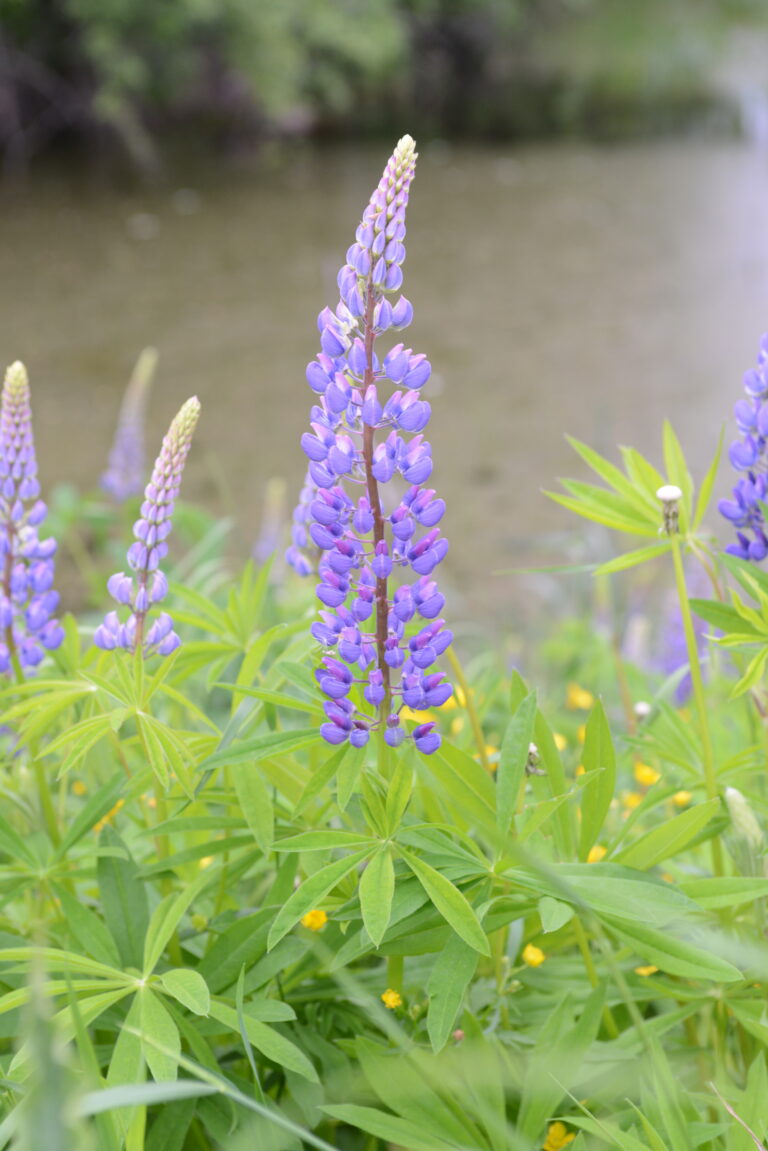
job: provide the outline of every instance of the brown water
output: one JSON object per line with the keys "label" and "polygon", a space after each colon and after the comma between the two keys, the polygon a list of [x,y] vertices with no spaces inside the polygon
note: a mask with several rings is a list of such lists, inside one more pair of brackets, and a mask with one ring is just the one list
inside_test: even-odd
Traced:
{"label": "brown water", "polygon": [[[580,472],[562,435],[567,431],[608,452],[617,440],[659,456],[661,418],[671,417],[696,468],[703,469],[768,322],[768,155],[746,145],[690,143],[613,148],[557,147],[502,151],[426,147],[422,151],[409,217],[405,290],[417,310],[409,340],[433,361],[433,481],[449,503],[445,526],[452,545],[445,576],[464,592],[462,611],[502,619],[521,588],[491,572],[542,558],[536,539],[571,528],[572,520],[540,494],[559,475]],[[303,371],[317,347],[316,313],[326,302],[335,303],[335,276],[363,206],[386,158],[381,149],[301,153],[272,172],[199,172],[190,187],[120,192],[63,175],[45,176],[0,205],[0,359],[24,358],[31,372],[42,477],[93,485],[106,457],[122,388],[140,347],[153,343],[160,350],[160,369],[152,404],[152,445],[181,401],[197,392],[204,410],[184,493],[239,517],[244,552],[258,531],[265,481],[284,475],[293,494],[305,467],[298,443],[312,398]]]}

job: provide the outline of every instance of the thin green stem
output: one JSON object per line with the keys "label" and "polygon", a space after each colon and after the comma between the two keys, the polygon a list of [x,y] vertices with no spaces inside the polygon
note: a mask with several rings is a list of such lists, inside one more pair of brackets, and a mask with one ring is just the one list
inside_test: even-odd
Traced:
{"label": "thin green stem", "polygon": [[[702,752],[705,785],[708,798],[718,798],[718,788],[715,774],[713,748],[709,726],[706,701],[697,645],[686,584],[680,537],[674,534],[671,539],[677,593],[679,602],[685,638],[695,705],[698,718]],[[713,873],[717,876],[722,876],[724,871],[722,849],[719,839],[711,840]]]}
{"label": "thin green stem", "polygon": [[[576,940],[583,959],[588,980],[593,988],[598,986],[600,981],[589,946],[589,942],[584,928],[578,917],[574,916],[573,923]],[[617,1038],[620,1032],[610,1008],[607,1004],[603,1008],[603,1018],[607,1031],[611,1038]]]}
{"label": "thin green stem", "polygon": [[465,705],[472,729],[481,764],[487,771],[491,772],[491,765],[487,755],[484,736],[477,712],[468,682],[464,674],[462,666],[452,646],[447,649],[448,659],[455,677],[463,693],[465,700]]}
{"label": "thin green stem", "polygon": [[403,983],[404,963],[403,956],[391,956],[387,958],[387,988],[402,994]]}

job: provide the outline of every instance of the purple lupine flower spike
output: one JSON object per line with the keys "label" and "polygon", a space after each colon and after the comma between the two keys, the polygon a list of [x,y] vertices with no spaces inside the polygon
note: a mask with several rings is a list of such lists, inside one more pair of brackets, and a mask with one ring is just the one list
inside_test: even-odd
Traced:
{"label": "purple lupine flower spike", "polygon": [[[417,156],[413,139],[406,135],[398,144],[369,202],[338,278],[340,299],[335,312],[326,307],[318,317],[321,351],[307,369],[307,381],[318,399],[310,415],[311,430],[301,438],[309,463],[308,476],[294,520],[294,541],[287,558],[301,571],[311,570],[307,550],[311,541],[319,551],[317,595],[324,607],[311,632],[327,650],[315,675],[327,700],[321,733],[330,742],[364,746],[373,730],[380,730],[387,744],[398,746],[406,736],[400,717],[401,708],[441,707],[453,691],[441,674],[430,669],[453,640],[439,615],[444,602],[431,575],[449,549],[437,526],[446,505],[424,486],[432,471],[431,448],[423,436],[431,408],[419,395],[432,370],[425,357],[398,343],[382,356],[375,350],[376,341],[387,332],[406,328],[414,312],[406,298],[388,298],[402,286],[406,209]],[[426,755],[436,751],[441,741],[433,722],[417,727],[412,734],[415,746]],[[380,489],[399,476],[407,484],[385,512]],[[348,698],[355,684],[360,684],[367,709],[361,710]],[[417,579],[392,585],[411,568]]]}
{"label": "purple lupine flower spike", "polygon": [[141,650],[145,656],[155,653],[166,657],[181,643],[167,612],[160,612],[148,628],[148,616],[151,610],[164,599],[168,588],[167,579],[158,566],[168,551],[167,538],[171,530],[174,504],[179,492],[183,469],[200,411],[200,402],[193,396],[182,407],[172,422],[164,440],[149,483],[145,490],[140,519],[134,525],[134,542],[128,551],[127,560],[132,574],[118,572],[108,580],[108,591],[117,604],[130,609],[126,620],[122,623],[117,610],[110,611],[94,634],[94,643],[105,651],[120,648],[131,651]]}
{"label": "purple lupine flower spike", "polygon": [[53,538],[40,539],[38,530],[48,511],[41,500],[32,430],[29,383],[25,366],[17,361],[7,369],[0,406],[0,558],[2,577],[0,594],[0,672],[36,667],[43,660],[45,651],[57,648],[64,639],[64,631],[53,615],[59,603],[58,593],[53,589],[56,542]]}
{"label": "purple lupine flower spike", "polygon": [[762,336],[756,368],[747,372],[743,380],[746,397],[737,402],[734,409],[740,438],[733,442],[729,450],[729,459],[735,470],[743,473],[733,488],[732,499],[719,500],[719,512],[736,527],[737,542],[728,545],[726,551],[741,558],[758,562],[768,557],[768,536],[761,504],[768,499],[768,332]]}
{"label": "purple lupine flower spike", "polygon": [[145,348],[141,354],[124,395],[107,467],[100,480],[101,487],[117,501],[121,502],[141,492],[146,468],[146,457],[144,441],[144,427],[147,396],[154,376],[157,362],[157,351],[153,348]]}

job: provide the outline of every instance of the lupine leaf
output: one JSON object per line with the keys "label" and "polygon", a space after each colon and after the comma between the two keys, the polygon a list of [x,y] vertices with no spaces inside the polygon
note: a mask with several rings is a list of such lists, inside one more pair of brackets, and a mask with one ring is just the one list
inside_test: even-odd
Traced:
{"label": "lupine leaf", "polygon": [[720,799],[713,799],[705,803],[694,806],[672,819],[644,833],[641,837],[614,857],[618,863],[643,870],[649,869],[664,860],[682,851],[721,810]]}
{"label": "lupine leaf", "polygon": [[327,865],[302,882],[279,911],[275,918],[269,933],[268,944],[269,951],[309,910],[314,908],[341,880],[371,853],[371,848],[367,847],[363,849]]}
{"label": "lupine leaf", "polygon": [[118,850],[121,855],[100,855],[98,862],[98,873],[102,907],[106,923],[116,943],[125,966],[141,967],[143,946],[149,919],[146,888],[139,876],[138,868],[123,841],[108,824],[101,832],[100,844],[105,847]]}
{"label": "lupine leaf", "polygon": [[500,756],[496,774],[497,784],[497,824],[502,834],[506,834],[513,819],[520,788],[525,776],[525,772],[536,714],[536,692],[531,692],[521,704],[508,723],[501,745]]}
{"label": "lupine leaf", "polygon": [[454,934],[436,960],[427,985],[429,1000],[427,1019],[427,1028],[433,1051],[437,1053],[444,1047],[454,1026],[456,1017],[471,979],[477,967],[478,961],[478,951]]}
{"label": "lupine leaf", "polygon": [[209,881],[204,872],[180,892],[168,894],[155,909],[149,922],[144,940],[142,970],[146,978],[154,971],[166,946],[186,911]]}
{"label": "lupine leaf", "polygon": [[360,906],[364,925],[373,943],[378,947],[386,931],[390,921],[395,884],[394,869],[389,847],[383,848],[372,856],[362,873],[359,888]]}
{"label": "lupine leaf", "polygon": [[669,928],[663,933],[638,922],[604,916],[605,922],[620,939],[631,946],[646,961],[669,973],[687,978],[727,983],[742,980],[744,976],[737,968],[725,960],[705,950],[700,946],[680,940],[669,933]]}
{"label": "lupine leaf", "polygon": [[608,813],[615,789],[616,775],[615,753],[607,720],[602,704],[598,699],[587,721],[582,758],[585,773],[600,772],[593,785],[582,791],[581,808],[581,822],[579,842],[579,859],[584,861],[599,835]]}
{"label": "lupine leaf", "polygon": [[188,968],[171,970],[163,973],[161,977],[161,986],[176,1000],[195,1014],[202,1016],[208,1016],[210,1008],[210,992],[204,979],[198,971]]}
{"label": "lupine leaf", "polygon": [[314,728],[268,733],[215,752],[206,758],[198,765],[199,769],[209,772],[221,767],[257,762],[262,759],[275,755],[294,751],[320,741],[318,730]]}
{"label": "lupine leaf", "polygon": [[241,765],[232,771],[232,778],[241,810],[258,845],[265,854],[271,850],[274,835],[274,809],[270,791],[256,766]]}
{"label": "lupine leaf", "polygon": [[145,986],[138,997],[141,1005],[140,1024],[143,1035],[152,1040],[157,1046],[150,1043],[143,1043],[144,1057],[154,1079],[161,1082],[176,1080],[178,1071],[178,1058],[182,1049],[178,1029],[161,999]]}
{"label": "lupine leaf", "polygon": [[400,851],[405,861],[417,877],[435,907],[453,929],[470,947],[484,955],[490,955],[490,947],[486,936],[474,910],[464,895],[447,878],[424,861],[402,847]]}
{"label": "lupine leaf", "polygon": [[[294,1043],[266,1024],[253,1018],[249,1013],[247,1005],[243,1017],[248,1037],[253,1046],[270,1060],[312,1082],[318,1082],[318,1076],[312,1063],[307,1057]],[[238,1011],[214,999],[210,1007],[210,1015],[235,1033],[239,1033]]]}
{"label": "lupine leaf", "polygon": [[594,568],[594,574],[598,576],[616,573],[649,561],[670,551],[672,546],[670,541],[649,545],[620,555]]}

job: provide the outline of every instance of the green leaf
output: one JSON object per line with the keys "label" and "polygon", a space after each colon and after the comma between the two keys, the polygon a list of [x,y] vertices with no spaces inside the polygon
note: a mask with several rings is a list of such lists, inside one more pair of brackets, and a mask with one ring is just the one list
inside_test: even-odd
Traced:
{"label": "green leaf", "polygon": [[270,790],[256,767],[242,766],[231,773],[235,789],[242,812],[257,844],[266,855],[270,852],[274,836],[274,812]]}
{"label": "green leaf", "polygon": [[272,756],[295,751],[320,741],[317,727],[312,728],[269,733],[220,750],[205,758],[198,766],[200,770],[211,772],[221,767],[255,763]]}
{"label": "green leaf", "polygon": [[672,545],[670,541],[653,544],[622,554],[598,566],[593,573],[597,576],[612,574],[647,562],[670,551]]}
{"label": "green leaf", "polygon": [[125,966],[141,967],[143,946],[149,920],[146,888],[139,876],[139,871],[124,842],[115,830],[108,825],[103,828],[100,837],[100,846],[117,851],[120,855],[102,854],[99,858],[97,867],[102,906],[105,920]]}
{"label": "green leaf", "polygon": [[490,948],[487,938],[474,910],[464,895],[442,874],[404,848],[400,847],[402,857],[420,882],[434,906],[453,929],[470,947],[484,955],[490,955]]}
{"label": "green leaf", "polygon": [[125,777],[120,774],[116,774],[86,802],[62,838],[62,842],[55,854],[56,859],[64,858],[73,846],[83,838],[115,805],[125,787]]}
{"label": "green leaf", "polygon": [[273,922],[268,939],[268,949],[271,950],[295,925],[308,911],[312,909],[350,872],[371,853],[370,846],[327,865],[302,882],[279,911]]}
{"label": "green leaf", "polygon": [[444,1047],[452,1031],[467,988],[477,968],[478,958],[477,950],[455,935],[450,938],[434,964],[427,986],[429,1001],[427,1020],[427,1028],[433,1051],[437,1053]]}
{"label": "green leaf", "polygon": [[[726,633],[732,632],[741,633],[745,631],[744,620],[735,607],[731,605],[707,599],[692,598],[688,601],[694,613],[718,629]],[[755,637],[756,641],[759,637],[759,633]]]}
{"label": "green leaf", "polygon": [[686,896],[705,908],[712,909],[737,906],[758,899],[768,898],[768,878],[729,876],[725,877],[682,879],[677,886]]}
{"label": "green leaf", "polygon": [[447,1142],[429,1134],[424,1125],[411,1122],[378,1109],[351,1104],[342,1104],[333,1106],[322,1106],[321,1110],[332,1117],[359,1129],[387,1143],[406,1148],[410,1151],[454,1151],[456,1144]]}
{"label": "green leaf", "polygon": [[668,481],[681,489],[683,496],[680,506],[680,528],[683,535],[687,533],[693,505],[693,484],[681,446],[670,422],[665,419],[663,427],[663,447],[665,467],[667,472]]}
{"label": "green leaf", "polygon": [[615,753],[608,723],[602,704],[599,700],[595,705],[587,721],[582,759],[587,777],[593,772],[600,772],[599,776],[592,785],[582,791],[581,808],[581,823],[579,843],[579,859],[584,861],[599,835],[608,813],[615,789],[616,775]]}
{"label": "green leaf", "polygon": [[[242,1017],[244,1021],[246,1033],[253,1047],[269,1059],[281,1066],[312,1082],[319,1082],[314,1066],[304,1053],[292,1042],[266,1024],[249,1015],[247,1005]],[[239,1035],[240,1028],[237,1011],[215,999],[211,1001],[210,1015]]]}
{"label": "green leaf", "polygon": [[202,1016],[208,1016],[210,1008],[210,992],[203,976],[198,971],[188,968],[183,969],[173,969],[163,973],[160,980],[162,988],[176,1000],[195,1014]]}
{"label": "green leaf", "polygon": [[698,530],[709,505],[720,462],[724,440],[725,426],[722,426],[715,454],[701,485],[692,524],[692,531]]}
{"label": "green leaf", "polygon": [[66,924],[79,946],[95,959],[113,968],[119,969],[121,961],[112,936],[99,916],[71,894],[62,885],[56,885],[54,889],[60,902]]}
{"label": "green leaf", "polygon": [[543,896],[538,902],[538,909],[543,933],[550,933],[558,930],[572,919],[574,912],[573,907],[569,904],[548,896]]}
{"label": "green leaf", "polygon": [[359,888],[360,905],[364,925],[373,943],[379,947],[390,921],[395,882],[393,863],[389,848],[385,846],[372,857],[362,872]]}
{"label": "green leaf", "polygon": [[682,851],[721,810],[720,799],[714,799],[690,808],[671,820],[653,828],[636,841],[615,856],[615,861],[624,865],[642,870],[650,869],[658,863]]}
{"label": "green leaf", "polygon": [[170,1081],[177,1079],[179,1057],[181,1050],[181,1043],[178,1029],[161,999],[145,987],[138,996],[141,1004],[140,1025],[143,1036],[155,1042],[143,1042],[144,1056],[154,1079],[159,1082]]}
{"label": "green leaf", "polygon": [[394,836],[400,824],[411,797],[413,788],[413,774],[412,749],[408,747],[401,750],[397,757],[395,770],[394,774],[387,787],[386,807],[386,830],[388,836]]}
{"label": "green leaf", "polygon": [[669,934],[669,929],[663,933],[641,924],[604,916],[604,920],[614,934],[631,946],[646,961],[669,973],[687,978],[727,983],[743,980],[743,975],[735,966],[705,950],[700,946],[685,942]]}
{"label": "green leaf", "polygon": [[335,848],[373,846],[379,842],[362,833],[333,829],[322,829],[286,837],[275,842],[274,849],[279,852],[308,852],[329,850]]}
{"label": "green leaf", "polygon": [[531,692],[523,701],[508,723],[501,745],[500,756],[496,775],[497,783],[497,825],[503,836],[508,832],[513,819],[521,785],[525,777],[525,772],[536,714],[536,692]]}
{"label": "green leaf", "polygon": [[146,978],[153,972],[167,944],[185,913],[204,887],[211,881],[203,872],[180,892],[168,894],[154,911],[148,925],[144,942],[142,970]]}

